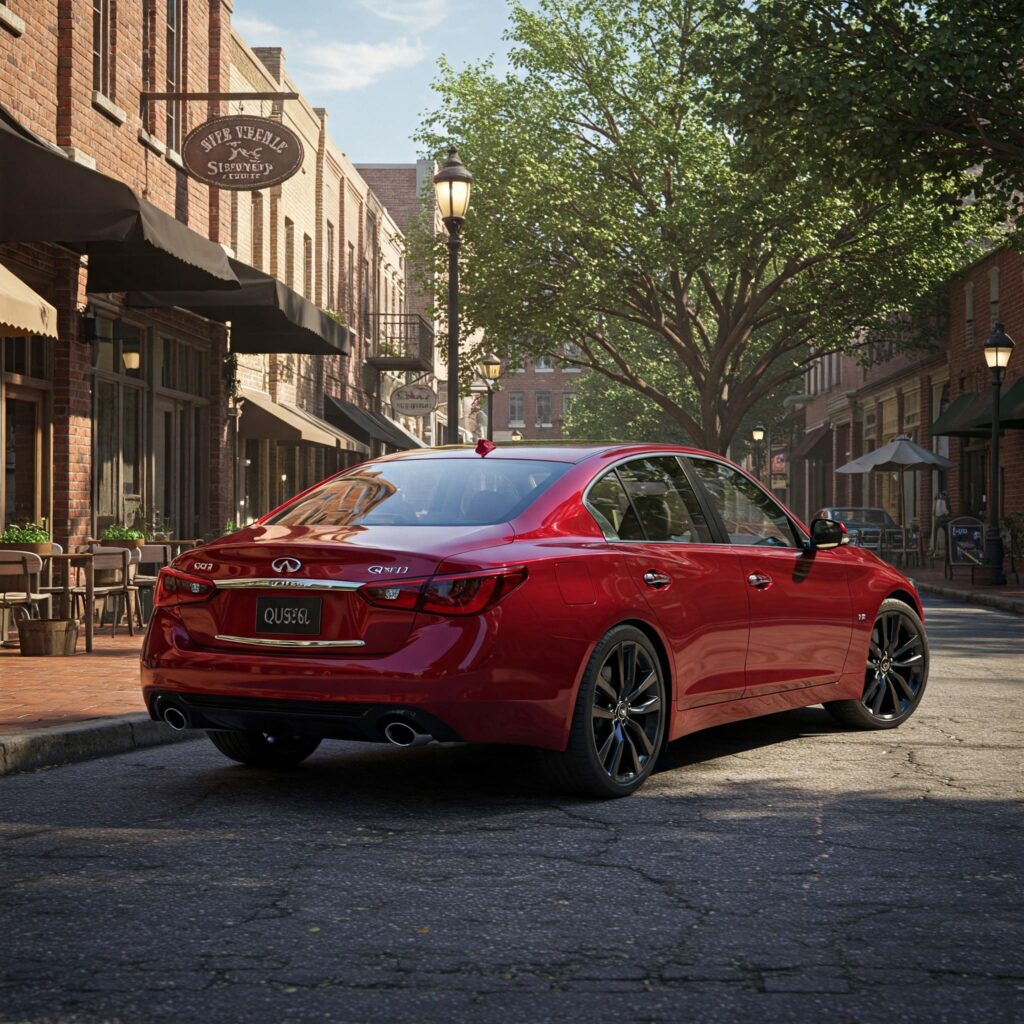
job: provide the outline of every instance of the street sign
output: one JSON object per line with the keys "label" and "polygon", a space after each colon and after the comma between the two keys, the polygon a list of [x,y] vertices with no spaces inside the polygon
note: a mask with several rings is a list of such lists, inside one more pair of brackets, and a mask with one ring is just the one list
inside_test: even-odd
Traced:
{"label": "street sign", "polygon": [[225,190],[248,191],[264,189],[280,183],[294,175],[301,167],[304,157],[301,141],[293,131],[277,121],[257,116],[234,115],[209,120],[192,130],[185,139],[181,154],[187,173],[195,179]]}
{"label": "street sign", "polygon": [[438,402],[437,396],[431,387],[423,384],[408,384],[396,390],[391,396],[391,403],[394,413],[399,416],[422,417],[427,416],[436,409]]}

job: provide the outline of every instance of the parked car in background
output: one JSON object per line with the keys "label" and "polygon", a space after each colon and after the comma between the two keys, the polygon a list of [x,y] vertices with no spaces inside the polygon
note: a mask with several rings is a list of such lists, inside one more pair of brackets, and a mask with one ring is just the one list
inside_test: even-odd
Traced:
{"label": "parked car in background", "polygon": [[[881,508],[837,506],[820,509],[815,517],[829,518],[842,523],[846,526],[848,543],[878,551],[883,547],[901,547],[901,529],[886,510]],[[908,530],[908,545],[914,545],[917,541],[917,530]]]}
{"label": "parked car in background", "polygon": [[150,715],[177,728],[204,728],[221,753],[243,763],[280,768],[306,759],[326,737],[410,746],[449,741],[512,744],[536,748],[560,786],[594,797],[626,796],[645,782],[666,742],[711,725],[819,703],[846,725],[869,729],[895,728],[914,712],[926,687],[929,654],[920,599],[912,581],[860,548],[843,545],[841,525],[818,517],[808,529],[753,478],[720,456],[661,444],[496,447],[484,441],[476,448],[421,449],[376,459],[337,474],[236,533],[182,554],[160,577],[142,656],[142,685]]}

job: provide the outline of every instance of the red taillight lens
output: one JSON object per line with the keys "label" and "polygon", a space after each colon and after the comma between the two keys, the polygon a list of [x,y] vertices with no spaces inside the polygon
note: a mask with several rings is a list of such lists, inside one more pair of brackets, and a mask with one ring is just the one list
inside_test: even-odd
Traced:
{"label": "red taillight lens", "polygon": [[363,586],[358,593],[372,606],[441,615],[468,615],[477,614],[492,606],[526,579],[527,571],[525,567],[514,567],[484,572],[438,576],[427,579],[406,581],[389,585]]}
{"label": "red taillight lens", "polygon": [[159,573],[154,596],[155,607],[178,605],[206,601],[217,589],[210,581],[172,569],[164,568]]}

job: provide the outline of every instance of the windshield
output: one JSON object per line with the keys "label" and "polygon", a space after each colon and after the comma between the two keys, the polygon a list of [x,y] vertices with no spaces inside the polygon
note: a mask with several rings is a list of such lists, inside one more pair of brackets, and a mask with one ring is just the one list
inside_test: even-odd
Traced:
{"label": "windshield", "polygon": [[874,525],[893,525],[893,520],[883,509],[871,508],[835,508],[833,512],[833,518],[843,522],[856,522]]}
{"label": "windshield", "polygon": [[265,522],[273,525],[342,527],[355,525],[426,526],[486,525],[512,520],[570,467],[568,463],[524,460],[423,458],[364,464],[328,480]]}

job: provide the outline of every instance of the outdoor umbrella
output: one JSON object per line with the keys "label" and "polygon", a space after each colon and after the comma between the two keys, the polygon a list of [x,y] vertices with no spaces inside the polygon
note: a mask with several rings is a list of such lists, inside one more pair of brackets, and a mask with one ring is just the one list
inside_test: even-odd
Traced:
{"label": "outdoor umbrella", "polygon": [[917,444],[908,436],[901,434],[888,443],[838,468],[835,472],[847,474],[894,471],[899,472],[900,484],[900,501],[899,508],[900,526],[903,527],[904,509],[903,495],[904,471],[909,470],[915,472],[923,470],[942,469],[950,469],[956,464],[948,459],[926,449]]}

